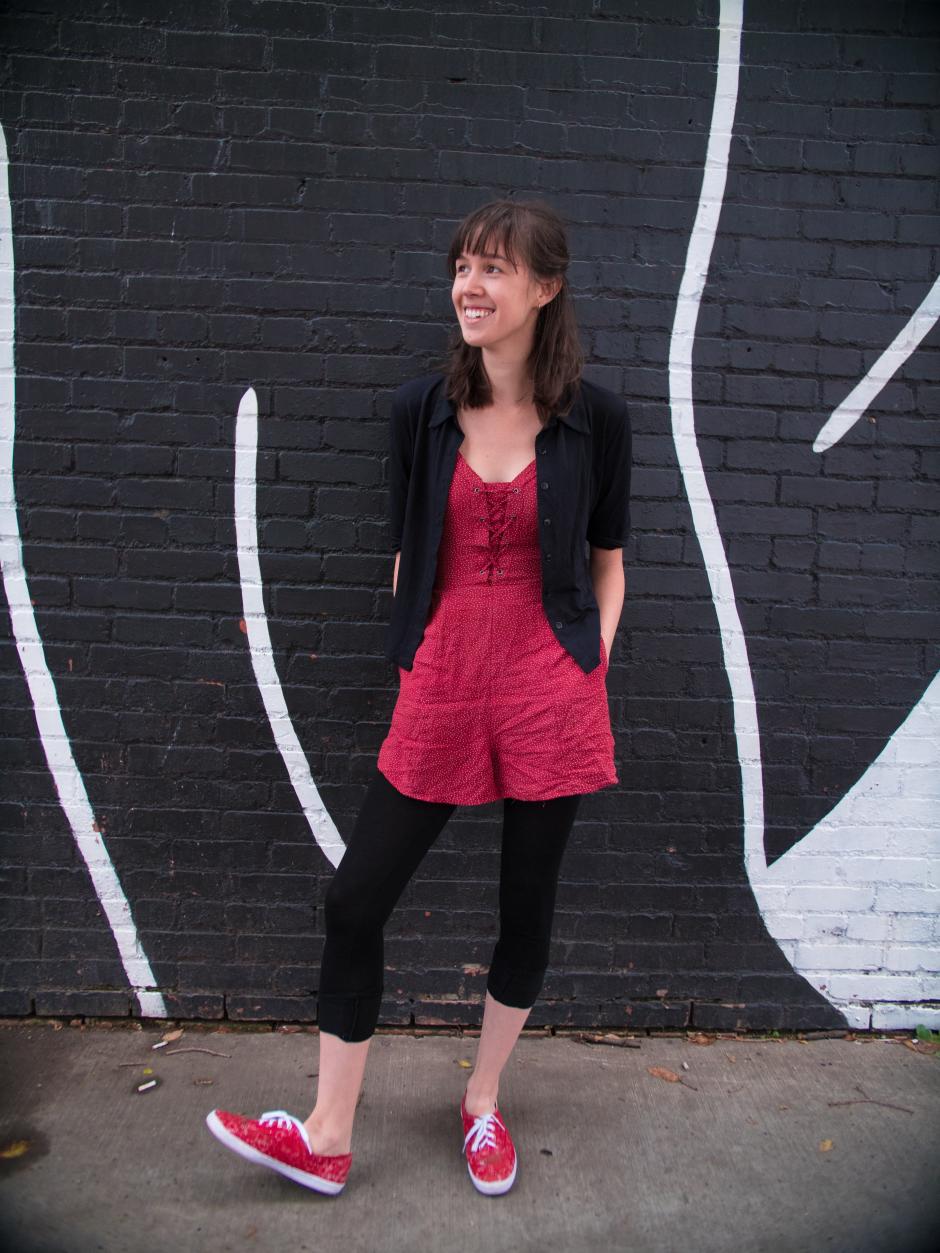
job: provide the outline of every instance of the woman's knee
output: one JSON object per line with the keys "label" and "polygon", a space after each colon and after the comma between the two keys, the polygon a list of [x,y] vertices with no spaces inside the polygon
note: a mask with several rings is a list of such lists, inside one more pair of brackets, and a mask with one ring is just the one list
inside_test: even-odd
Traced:
{"label": "woman's knee", "polygon": [[381,903],[363,884],[352,881],[337,871],[325,893],[323,906],[325,926],[328,933],[339,934],[363,934],[381,930],[385,921]]}

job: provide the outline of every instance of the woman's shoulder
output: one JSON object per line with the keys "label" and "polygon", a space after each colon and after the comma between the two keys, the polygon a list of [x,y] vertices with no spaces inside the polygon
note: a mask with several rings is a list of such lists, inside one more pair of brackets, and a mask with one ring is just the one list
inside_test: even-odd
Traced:
{"label": "woman's shoulder", "polygon": [[626,400],[622,395],[583,376],[579,382],[580,395],[585,407],[592,416],[597,415],[603,420],[622,420],[628,416],[628,408]]}
{"label": "woman's shoulder", "polygon": [[436,371],[409,379],[398,386],[392,396],[392,408],[417,413],[445,377],[444,373],[440,371]]}
{"label": "woman's shoulder", "polygon": [[592,431],[608,438],[629,436],[630,428],[630,412],[626,399],[620,394],[591,380],[582,377],[579,382],[579,401],[589,421]]}

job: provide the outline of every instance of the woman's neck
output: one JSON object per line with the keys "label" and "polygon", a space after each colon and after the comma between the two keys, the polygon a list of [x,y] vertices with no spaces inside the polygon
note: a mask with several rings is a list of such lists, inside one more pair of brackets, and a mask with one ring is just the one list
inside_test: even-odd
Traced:
{"label": "woman's neck", "polygon": [[532,381],[527,368],[527,360],[523,358],[505,359],[495,358],[483,348],[483,365],[490,383],[493,407],[511,409],[530,405],[532,401]]}

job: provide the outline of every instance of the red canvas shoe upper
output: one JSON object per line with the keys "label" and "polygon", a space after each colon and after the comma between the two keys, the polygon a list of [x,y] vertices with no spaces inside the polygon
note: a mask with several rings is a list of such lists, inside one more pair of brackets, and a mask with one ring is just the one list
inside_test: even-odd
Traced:
{"label": "red canvas shoe upper", "polygon": [[480,1181],[486,1183],[496,1183],[510,1177],[514,1171],[516,1155],[512,1140],[499,1114],[497,1106],[493,1113],[475,1117],[467,1112],[464,1098],[461,1103],[461,1112],[465,1136],[464,1148],[471,1172]]}
{"label": "red canvas shoe upper", "polygon": [[269,1111],[256,1120],[226,1111],[216,1110],[217,1118],[230,1133],[259,1152],[295,1168],[339,1184],[345,1183],[350,1169],[353,1154],[321,1155],[312,1151],[306,1129],[301,1121],[284,1110]]}

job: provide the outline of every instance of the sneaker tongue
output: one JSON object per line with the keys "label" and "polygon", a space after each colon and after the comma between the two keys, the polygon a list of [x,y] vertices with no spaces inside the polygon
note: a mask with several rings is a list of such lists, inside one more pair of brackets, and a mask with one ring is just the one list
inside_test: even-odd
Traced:
{"label": "sneaker tongue", "polygon": [[301,1136],[308,1152],[312,1154],[313,1152],[307,1131],[303,1123],[297,1118],[286,1111],[282,1110],[264,1112],[261,1117],[261,1121],[275,1121],[279,1119],[284,1119],[288,1120]]}

